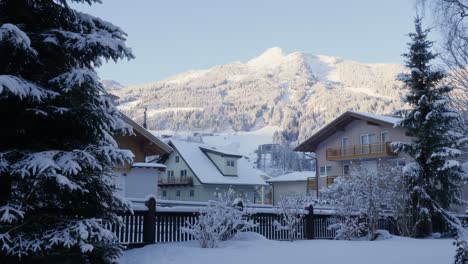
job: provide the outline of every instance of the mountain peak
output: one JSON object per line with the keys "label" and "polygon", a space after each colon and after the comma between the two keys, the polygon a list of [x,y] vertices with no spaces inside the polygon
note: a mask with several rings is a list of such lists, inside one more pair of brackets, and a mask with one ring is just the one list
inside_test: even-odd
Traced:
{"label": "mountain peak", "polygon": [[265,51],[260,55],[259,56],[254,58],[247,62],[247,65],[257,68],[261,68],[274,66],[282,62],[285,56],[282,49],[278,47],[272,47],[274,48],[270,48]]}

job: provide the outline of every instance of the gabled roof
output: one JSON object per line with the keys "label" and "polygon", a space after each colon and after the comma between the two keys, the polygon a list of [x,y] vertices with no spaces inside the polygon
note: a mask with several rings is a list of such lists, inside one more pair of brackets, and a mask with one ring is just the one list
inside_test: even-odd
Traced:
{"label": "gabled roof", "polygon": [[124,121],[132,127],[134,132],[137,137],[139,136],[145,140],[144,145],[149,155],[160,155],[167,154],[172,152],[172,148],[167,144],[162,141],[155,136],[146,129],[122,113],[121,112],[121,117],[123,121]]}
{"label": "gabled roof", "polygon": [[314,134],[296,147],[294,151],[310,152],[314,152],[318,144],[330,136],[338,130],[342,130],[348,124],[355,120],[364,120],[373,123],[385,126],[389,126],[394,127],[396,123],[400,121],[401,118],[389,116],[372,114],[370,113],[351,111],[347,111],[335,119],[321,128]]}
{"label": "gabled roof", "polygon": [[[244,157],[238,154],[235,155],[241,157],[237,161],[237,166],[238,172],[237,176],[224,176],[204,151],[207,149],[213,149],[213,147],[198,143],[181,141],[179,140],[171,140],[169,143],[179,154],[201,183],[206,184],[238,185],[266,185],[265,181],[260,177],[266,174],[257,169],[253,168],[252,164]],[[235,154],[232,152],[226,151],[216,147],[217,152],[222,153]]]}
{"label": "gabled roof", "polygon": [[297,171],[289,173],[283,175],[266,180],[266,182],[272,183],[279,182],[286,182],[307,181],[309,177],[315,177],[315,171]]}

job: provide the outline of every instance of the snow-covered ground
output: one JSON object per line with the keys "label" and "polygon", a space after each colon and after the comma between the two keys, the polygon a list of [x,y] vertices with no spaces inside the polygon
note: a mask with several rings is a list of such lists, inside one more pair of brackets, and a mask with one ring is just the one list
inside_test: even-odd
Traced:
{"label": "snow-covered ground", "polygon": [[323,240],[313,240],[289,242],[268,240],[255,233],[243,233],[232,240],[221,243],[218,248],[210,249],[201,249],[196,241],[152,245],[138,249],[128,250],[120,260],[122,264],[214,264],[220,263],[227,264],[258,264],[262,263],[277,264],[312,263],[323,264],[404,264],[408,263],[415,264],[432,264],[451,263],[454,253],[453,240],[445,239],[416,239],[397,237],[379,241],[345,241]]}

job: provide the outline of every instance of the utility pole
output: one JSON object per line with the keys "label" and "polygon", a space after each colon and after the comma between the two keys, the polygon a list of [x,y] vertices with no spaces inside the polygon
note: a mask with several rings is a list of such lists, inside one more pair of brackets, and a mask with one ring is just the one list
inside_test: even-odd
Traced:
{"label": "utility pole", "polygon": [[144,128],[147,129],[147,106],[145,106],[144,110],[143,125]]}

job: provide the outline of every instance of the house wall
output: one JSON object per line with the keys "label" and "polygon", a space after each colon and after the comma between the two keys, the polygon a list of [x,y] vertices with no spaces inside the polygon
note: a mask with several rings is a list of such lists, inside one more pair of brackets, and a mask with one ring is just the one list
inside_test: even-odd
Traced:
{"label": "house wall", "polygon": [[125,177],[125,197],[144,198],[150,195],[158,196],[158,177],[160,173],[158,169],[154,168],[141,168],[137,167],[130,170]]}
{"label": "house wall", "polygon": [[[197,178],[196,178],[194,173],[183,159],[181,155],[175,150],[169,155],[169,156],[165,162],[163,163],[166,165],[166,173],[160,176],[167,179],[168,172],[167,171],[171,170],[174,171],[174,177],[178,179],[181,175],[181,171],[183,170],[187,170],[187,177],[192,178],[194,186],[195,185],[201,185],[201,184]],[[176,156],[179,156],[179,162],[176,162]],[[171,188],[173,187],[169,187],[167,188]]]}
{"label": "house wall", "polygon": [[[159,193],[159,197],[163,199],[173,200],[188,201],[202,201],[206,202],[215,198],[214,194],[217,192],[222,192],[227,190],[231,188],[239,194],[246,199],[251,202],[255,202],[260,203],[261,198],[260,194],[256,195],[256,187],[254,186],[241,185],[237,186],[215,185],[195,185],[193,186],[182,186],[160,187]],[[193,191],[194,196],[190,196],[190,191]],[[180,192],[180,196],[177,196],[178,191]],[[164,197],[164,191],[166,195]]]}
{"label": "house wall", "polygon": [[293,182],[276,182],[272,183],[273,189],[273,205],[277,205],[279,200],[284,196],[303,196],[307,194],[307,181],[295,181]]}
{"label": "house wall", "polygon": [[[393,128],[392,126],[376,125],[372,125],[363,120],[355,120],[344,127],[343,131],[338,130],[333,134],[318,145],[316,151],[318,163],[318,167],[325,166],[332,166],[331,170],[328,175],[343,175],[343,164],[349,164],[352,171],[354,169],[360,164],[360,161],[367,160],[379,160],[382,165],[394,165],[398,159],[409,159],[408,154],[401,153],[396,156],[381,158],[377,158],[355,159],[343,161],[332,161],[326,160],[326,149],[333,147],[340,147],[342,138],[344,137],[348,137],[349,145],[360,145],[360,136],[363,134],[370,134],[372,133],[376,135],[376,142],[380,142],[381,132],[385,131],[389,132],[390,141],[394,142],[403,141],[409,141],[412,139],[405,135],[405,130],[402,128]],[[322,176],[319,176],[319,189],[326,186],[326,177]]]}

